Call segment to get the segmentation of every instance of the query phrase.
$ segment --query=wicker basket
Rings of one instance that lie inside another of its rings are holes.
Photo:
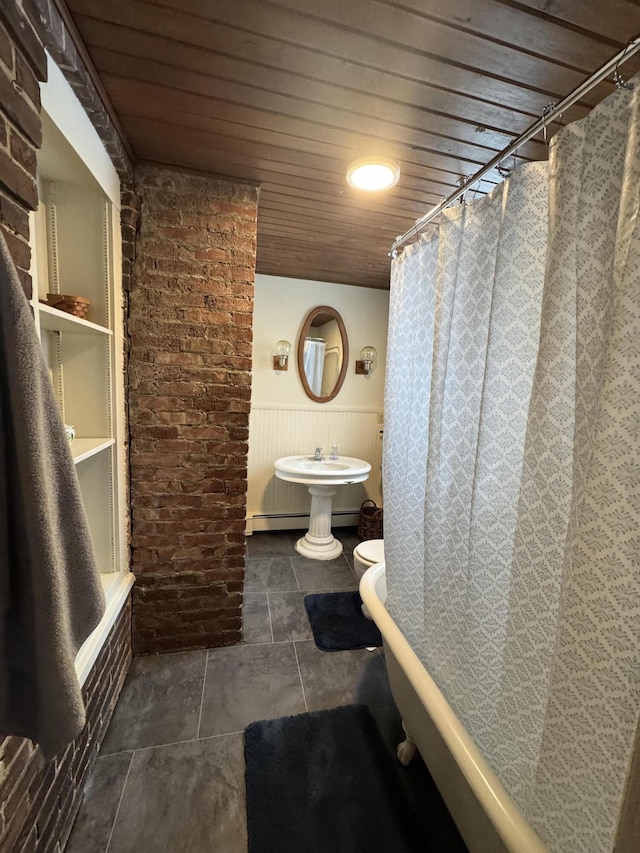
[[[373,539],[383,539],[383,508],[377,506],[373,500],[365,500],[362,504],[360,508],[358,530],[358,538],[362,541]]]
[[[50,306],[86,320],[89,311],[90,301],[83,297],[76,295],[60,294],[48,293],[46,304]]]

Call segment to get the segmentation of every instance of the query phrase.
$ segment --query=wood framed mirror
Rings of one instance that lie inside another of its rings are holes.
[[[328,402],[334,399],[342,387],[348,366],[349,348],[345,325],[339,313],[329,306],[318,306],[310,311],[306,317],[298,339],[297,352],[297,360],[298,372],[306,395],[311,399],[320,403]]]

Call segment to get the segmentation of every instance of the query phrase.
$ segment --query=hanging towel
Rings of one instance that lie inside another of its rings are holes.
[[[3,237],[0,232],[0,735],[19,735],[38,742],[46,758],[56,754],[80,732],[85,723],[85,711],[74,663],[77,651],[100,620],[104,610],[104,599],[74,466],[57,403],[54,396],[29,307]]]

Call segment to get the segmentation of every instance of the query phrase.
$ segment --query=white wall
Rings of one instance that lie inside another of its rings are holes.
[[[253,371],[252,404],[264,404],[300,405],[323,409],[351,407],[383,410],[383,401],[389,295],[388,291],[271,276],[256,275],[253,335]],[[307,314],[311,309],[321,305],[327,305],[337,310],[344,320],[349,342],[349,365],[343,388],[332,402],[319,404],[309,400],[305,394],[296,368],[296,349],[298,336]],[[281,372],[272,370],[272,353],[274,346],[279,339],[289,340],[293,346],[288,372]],[[364,345],[374,346],[378,352],[378,359],[369,377],[355,375],[355,361]]]
[[[364,457],[374,466],[369,480],[360,486],[343,486],[334,500],[334,524],[351,523],[363,499],[370,497],[381,504],[380,473],[381,444],[379,430],[382,426],[389,292],[322,282],[256,275],[253,339],[252,407],[249,436],[248,530],[305,527],[306,520],[297,516],[308,511],[309,497],[304,487],[275,479],[273,462],[278,456],[310,452],[320,444],[327,453],[335,440],[340,454]],[[306,397],[297,369],[296,352],[298,337],[309,311],[322,304],[338,310],[345,324],[349,346],[348,368],[343,387],[335,399],[328,403],[317,403]],[[288,372],[273,371],[273,349],[278,339],[287,339],[293,344]],[[370,376],[355,375],[355,362],[364,345],[376,347],[378,357]],[[291,517],[276,519],[277,514]]]

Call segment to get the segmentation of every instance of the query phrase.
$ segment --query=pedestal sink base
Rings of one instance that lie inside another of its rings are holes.
[[[305,557],[318,560],[331,560],[341,555],[343,548],[341,543],[332,536],[331,529],[331,517],[332,499],[337,491],[337,485],[313,484],[308,486],[308,490],[311,495],[311,503],[309,529],[305,536],[297,541],[296,550]]]
[[[343,550],[342,544],[332,535],[328,538],[317,539],[308,533],[297,541],[295,548],[297,552],[306,557],[318,560],[331,560],[336,558],[342,554]]]

